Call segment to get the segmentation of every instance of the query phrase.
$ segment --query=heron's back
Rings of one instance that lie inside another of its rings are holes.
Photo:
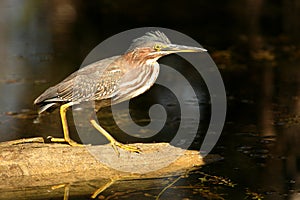
[[[49,104],[61,104],[65,102],[70,102],[79,103],[84,101],[88,101],[106,99],[110,97],[115,87],[117,82],[121,75],[120,71],[113,70],[113,63],[121,56],[115,56],[110,58],[104,59],[86,66],[73,73],[66,78],[55,86],[49,88],[45,91],[36,99],[35,98],[34,104],[41,105],[42,107],[46,106],[49,107]]]

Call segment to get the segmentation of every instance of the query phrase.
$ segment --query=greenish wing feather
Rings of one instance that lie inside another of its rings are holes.
[[[107,67],[108,67],[120,56],[113,56],[115,57],[108,58],[91,64],[75,72],[58,84],[48,89],[36,99],[34,103],[36,104],[56,102],[62,102],[71,101],[78,102],[90,100],[95,100],[96,97],[100,98],[104,98],[109,94],[104,95],[103,91],[105,88],[102,84],[112,80],[109,79],[111,75],[106,72]]]

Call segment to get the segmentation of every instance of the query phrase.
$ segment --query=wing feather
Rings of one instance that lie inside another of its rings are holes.
[[[104,59],[97,62],[91,64],[73,73],[61,82],[54,86],[49,88],[37,98],[33,103],[44,106],[44,108],[43,112],[53,105],[56,105],[52,103],[60,103],[72,101],[74,102],[78,102],[90,100],[94,100],[97,98],[107,98],[109,95],[108,91],[107,94],[103,93],[103,90],[107,89],[104,84],[108,84],[108,82],[117,84],[117,80],[112,80],[119,77],[114,75],[107,72],[107,68],[120,56],[115,56],[110,58]],[[46,106],[44,105],[48,104],[51,106]]]

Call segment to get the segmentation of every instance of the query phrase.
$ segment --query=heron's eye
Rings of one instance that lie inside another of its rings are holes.
[[[155,43],[154,48],[156,51],[160,51],[162,49],[162,45],[158,44],[156,44]]]

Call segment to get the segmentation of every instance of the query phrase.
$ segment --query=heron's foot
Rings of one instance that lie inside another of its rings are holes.
[[[80,144],[76,142],[69,138],[70,139],[61,138],[57,138],[50,136],[48,136],[47,139],[50,139],[51,142],[58,143],[67,143],[71,146],[77,146],[82,147],[85,145],[81,144]]]
[[[126,145],[116,141],[112,141],[111,144],[113,147],[115,151],[118,155],[120,154],[118,150],[118,148],[120,148],[130,152],[139,153],[141,153],[141,149],[133,145]]]

